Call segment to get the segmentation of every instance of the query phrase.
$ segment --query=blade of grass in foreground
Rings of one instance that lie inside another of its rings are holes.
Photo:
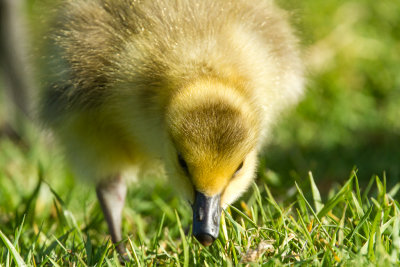
[[[319,213],[323,207],[324,205],[322,204],[321,197],[320,193],[316,185],[311,171],[308,174],[311,186],[312,196],[313,196],[314,204],[316,212],[317,213]]]
[[[141,262],[140,262],[136,252],[136,250],[139,250],[134,244],[130,238],[128,236],[128,239],[130,246],[131,249],[135,260],[136,265],[138,266],[142,266]]]
[[[183,266],[186,267],[190,266],[189,265],[189,250],[188,245],[185,234],[184,233],[179,216],[176,210],[175,209],[175,214],[176,216],[179,229],[179,230],[181,237],[183,248],[184,258],[184,262]]]
[[[13,245],[9,240],[3,233],[0,229],[0,237],[3,241],[6,246],[11,253],[12,256],[17,266],[23,266],[23,267],[27,266],[27,265],[17,251]]]
[[[324,205],[324,206],[317,214],[318,219],[320,219],[323,217],[337,205],[345,196],[351,189],[354,176],[355,175],[352,175],[349,180],[345,183],[338,193]]]

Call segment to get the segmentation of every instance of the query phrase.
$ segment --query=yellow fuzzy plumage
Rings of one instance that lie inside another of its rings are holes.
[[[159,0],[68,0],[60,10],[59,20],[53,31],[50,47],[53,55],[48,61],[48,85],[44,91],[42,100],[41,117],[53,130],[65,150],[67,158],[78,174],[95,181],[123,171],[132,166],[139,166],[148,161],[161,159],[170,178],[189,199],[193,200],[193,187],[207,195],[222,194],[222,203],[227,204],[236,199],[247,187],[254,175],[258,153],[265,142],[269,128],[281,111],[298,101],[303,91],[303,72],[296,39],[288,24],[286,13],[267,0],[204,0],[200,1],[188,0],[163,1]],[[178,158],[182,156],[188,170],[183,170]],[[243,167],[235,172],[243,161]]]

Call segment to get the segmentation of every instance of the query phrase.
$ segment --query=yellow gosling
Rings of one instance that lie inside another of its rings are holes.
[[[248,187],[255,175],[258,154],[267,140],[269,129],[282,111],[298,101],[303,91],[303,69],[297,46],[297,41],[287,21],[287,14],[270,1],[224,0],[68,0],[59,10],[57,25],[53,29],[48,47],[51,54],[47,61],[47,83],[41,100],[41,118],[51,128],[64,149],[66,158],[79,178],[91,180],[96,184],[97,194],[110,230],[112,241],[119,244],[117,249],[123,255],[125,251],[120,230],[121,214],[127,188],[121,175],[129,168],[161,163],[177,190],[193,204],[193,233],[203,245],[210,245],[218,236],[221,209],[239,197]]]

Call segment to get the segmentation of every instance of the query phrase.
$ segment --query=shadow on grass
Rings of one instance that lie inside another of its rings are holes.
[[[354,142],[350,145],[338,144],[328,148],[320,146],[318,140],[309,145],[298,145],[294,143],[288,146],[271,145],[266,149],[267,153],[263,157],[263,165],[277,174],[281,183],[278,187],[283,189],[288,186],[292,186],[294,180],[300,184],[308,183],[307,174],[311,171],[321,191],[327,193],[332,186],[332,184],[341,183],[349,177],[351,171],[355,166],[358,170],[357,175],[362,188],[366,185],[373,175],[377,175],[382,178],[385,172],[387,179],[387,185],[389,188],[399,182],[400,178],[400,136],[383,130],[376,130],[374,131],[359,131],[353,134],[353,138]]]

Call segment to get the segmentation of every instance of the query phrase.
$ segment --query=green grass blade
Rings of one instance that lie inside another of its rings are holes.
[[[175,209],[175,213],[178,225],[181,238],[182,242],[184,257],[184,262],[183,266],[186,267],[190,266],[189,265],[189,250],[187,240],[182,227],[181,222],[179,218],[179,216],[176,210]]]
[[[27,265],[22,258],[11,242],[9,240],[3,233],[0,229],[0,237],[3,241],[3,242],[9,251],[10,251],[16,265],[20,267],[24,267],[27,266]]]
[[[363,215],[364,217],[364,212],[361,206],[361,203],[360,203],[358,198],[355,196],[354,192],[351,192],[353,202],[352,202],[354,205],[355,206],[358,217],[361,218]]]
[[[396,218],[393,223],[393,239],[392,237],[393,242],[391,256],[391,260],[394,264],[397,261],[400,254],[400,226],[399,228],[400,217],[398,213],[397,214],[397,210],[395,207],[394,218]]]
[[[267,185],[265,183],[264,185],[264,189],[266,190],[268,198],[267,199],[282,216],[283,213],[280,207],[274,198]]]
[[[326,203],[325,204],[323,208],[319,211],[317,215],[320,220],[323,217],[336,206],[339,202],[343,200],[345,196],[350,190],[354,176],[352,176],[343,186],[337,194]]]
[[[58,264],[52,259],[47,255],[46,254],[46,258],[51,262],[53,266],[58,267],[62,267]]]
[[[319,216],[316,214],[312,207],[307,200],[304,195],[302,191],[296,182],[295,184],[301,198],[308,207],[309,209],[312,213],[324,232],[326,236],[326,237],[330,237],[330,236],[327,232],[325,228],[324,228]],[[301,221],[304,221],[301,219],[300,217]]]
[[[394,198],[400,189],[400,183],[398,183],[388,192],[388,196],[389,195],[393,198]]]
[[[263,221],[266,221],[267,219],[265,212],[263,208],[262,202],[262,198],[258,187],[253,181],[253,186],[255,197],[256,195],[256,200],[260,209],[261,217]]]
[[[142,266],[141,262],[140,262],[136,252],[136,249],[138,249],[133,243],[131,239],[128,236],[128,241],[130,245],[135,261],[137,265],[138,266]]]
[[[354,229],[349,235],[348,240],[351,241],[354,236],[364,224],[365,223],[368,221],[371,211],[372,213],[373,207],[374,206],[371,206],[361,219],[360,221]]]
[[[316,185],[313,177],[312,172],[309,172],[308,174],[311,186],[312,196],[313,196],[315,209],[317,213],[320,212],[324,205],[322,204],[321,197],[320,193]]]

